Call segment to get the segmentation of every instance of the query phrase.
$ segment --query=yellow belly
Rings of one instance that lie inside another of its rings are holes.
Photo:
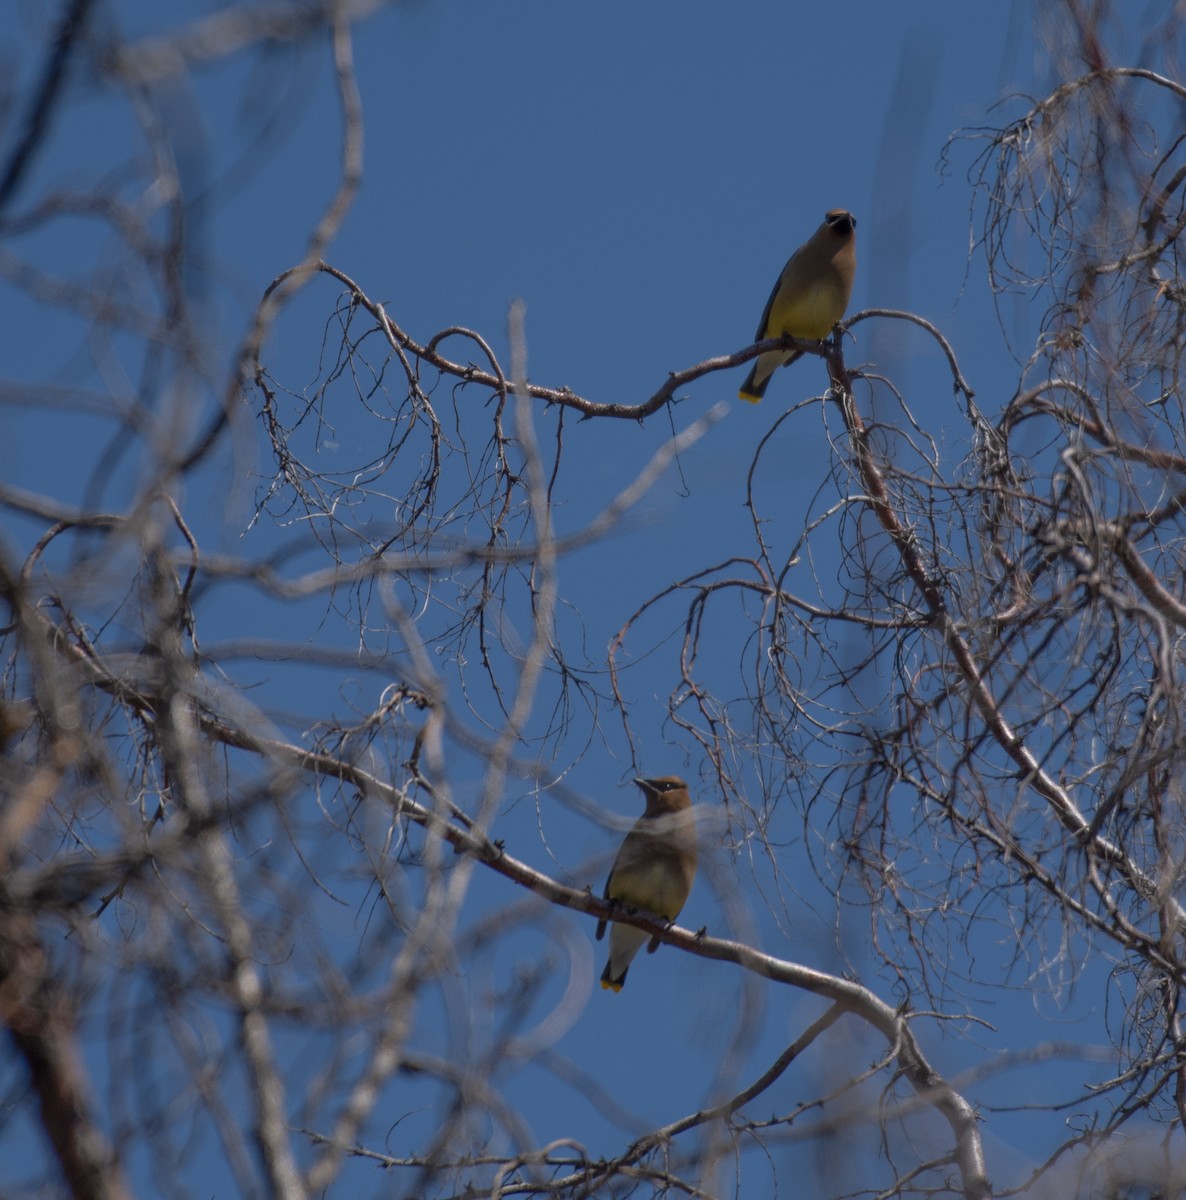
[[[645,909],[669,920],[674,920],[681,910],[690,890],[688,880],[682,871],[673,868],[671,861],[658,860],[634,866],[626,870],[615,870],[610,889],[611,898],[635,908]]]
[[[825,339],[843,315],[846,299],[838,281],[820,283],[809,290],[788,298],[777,297],[772,307],[765,337],[786,336]]]

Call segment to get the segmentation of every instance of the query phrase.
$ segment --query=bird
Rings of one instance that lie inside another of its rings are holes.
[[[605,899],[655,914],[672,923],[680,913],[691,890],[697,867],[695,822],[687,783],[677,776],[634,779],[646,798],[646,810],[624,839],[611,868],[604,890]],[[629,966],[649,935],[632,925],[614,922],[610,935],[608,960],[601,976],[601,988],[621,992]],[[597,924],[596,939],[602,940],[608,922],[604,918]],[[660,942],[652,937],[649,952],[656,950]]]
[[[842,318],[850,300],[856,267],[855,238],[856,218],[845,209],[833,209],[826,213],[824,221],[809,239],[796,250],[783,269],[764,309],[755,337],[756,341],[785,336],[824,339]],[[739,392],[739,397],[751,403],[760,401],[775,370],[798,359],[804,351],[769,351],[758,357]]]

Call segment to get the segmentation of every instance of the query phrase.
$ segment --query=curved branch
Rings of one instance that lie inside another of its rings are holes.
[[[525,395],[571,409],[587,418],[599,417],[628,420],[641,420],[669,404],[678,389],[715,372],[731,369],[772,350],[791,349],[823,356],[825,351],[821,342],[814,339],[782,337],[758,342],[731,354],[717,356],[670,374],[666,382],[647,399],[636,404],[595,401],[579,395],[565,387],[557,388],[529,383],[524,384]],[[463,382],[473,382],[497,391],[504,385],[500,376],[467,363],[458,362],[442,355],[436,347],[445,338],[452,335],[476,336],[466,329],[451,327],[438,333],[426,343],[419,343],[392,320],[383,304],[370,298],[352,278],[337,268],[322,260],[311,267],[335,278],[349,290],[354,302],[373,316],[394,349],[407,352],[420,361]],[[243,378],[259,378],[259,353],[263,345],[261,340],[252,346],[253,370],[244,370]],[[307,269],[303,264],[285,272],[270,284],[265,297],[281,285],[292,273]]]
[[[442,839],[457,851],[554,905],[595,917],[635,925],[656,939],[701,957],[731,962],[766,979],[818,995],[860,1017],[887,1040],[900,1070],[920,1097],[942,1115],[952,1130],[966,1200],[988,1200],[990,1193],[976,1113],[970,1103],[955,1091],[931,1065],[916,1041],[904,1009],[896,1009],[857,982],[782,959],[744,944],[667,924],[663,919],[597,897],[590,889],[575,890],[508,854],[500,843],[491,841],[479,828],[446,818],[442,809],[419,804],[406,791],[385,782],[357,765],[274,738],[260,736],[213,715],[195,713],[194,724],[207,739],[261,756],[286,777],[297,771],[338,780],[389,806],[395,819],[406,818]],[[119,692],[123,701],[158,720],[172,702],[146,689],[128,691],[106,671],[101,661],[74,645],[69,635],[42,613],[25,609],[23,615],[31,632],[36,630],[45,644],[103,691]],[[46,888],[47,876],[70,873],[72,861],[64,854],[42,869],[13,872],[6,882],[6,902],[19,909],[34,891]],[[121,856],[121,869],[136,873],[160,855],[168,855],[170,845],[190,842],[195,831],[184,809],[173,827],[134,855]],[[88,856],[86,868],[93,873],[94,861]]]
[[[848,329],[861,321],[875,317],[906,321],[926,330],[939,345],[947,359],[953,378],[953,389],[963,394],[969,402],[976,395],[962,374],[953,348],[947,339],[935,325],[924,318],[909,311],[880,308],[871,308],[862,310],[851,317],[844,323],[843,328]]]
[[[1006,719],[975,658],[973,648],[949,610],[942,582],[927,568],[915,533],[902,521],[892,503],[883,470],[878,463],[850,387],[851,377],[844,364],[841,347],[836,343],[828,359],[833,379],[841,387],[840,404],[870,508],[894,545],[907,574],[920,592],[931,620],[952,655],[972,701],[992,737],[1017,766],[1025,783],[1047,802],[1063,827],[1102,860],[1119,869],[1132,888],[1147,901],[1160,900],[1161,891],[1156,880],[1147,875],[1120,845],[1101,836],[1076,805],[1069,792],[1046,771],[1031,748]],[[1179,922],[1186,922],[1186,910],[1179,901],[1167,900]]]

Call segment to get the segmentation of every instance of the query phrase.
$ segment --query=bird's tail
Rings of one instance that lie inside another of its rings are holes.
[[[775,353],[762,355],[757,358],[738,394],[740,399],[755,404],[761,400],[774,373],[780,367],[789,365],[803,356],[803,351],[793,351],[781,358]]]
[[[621,974],[616,980],[612,976],[612,961],[607,962],[601,977],[600,982],[603,989],[610,990],[616,993],[621,991],[625,981],[627,969],[623,969]]]
[[[757,382],[758,367],[762,359],[758,358],[754,363],[749,374],[738,392],[739,398],[753,404],[758,404],[764,395],[770,376],[766,375],[761,382]]]

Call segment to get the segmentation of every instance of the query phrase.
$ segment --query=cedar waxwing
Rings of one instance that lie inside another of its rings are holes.
[[[634,782],[643,790],[647,809],[622,842],[613,864],[604,891],[605,898],[658,915],[671,923],[678,916],[689,894],[697,867],[696,829],[687,784],[675,775],[651,779],[636,778]],[[631,962],[649,935],[632,925],[613,923],[610,935],[609,956],[600,980],[603,988],[621,991]],[[600,940],[605,934],[606,920],[597,924],[596,938]],[[648,949],[652,953],[660,943],[654,938]]]
[[[757,330],[755,341],[784,336],[824,339],[841,319],[850,300],[856,266],[855,243],[856,217],[842,208],[828,211],[823,223],[787,262],[768,300]],[[801,357],[802,351],[775,351],[758,356],[739,393],[740,398],[753,403],[760,402],[774,370]]]

